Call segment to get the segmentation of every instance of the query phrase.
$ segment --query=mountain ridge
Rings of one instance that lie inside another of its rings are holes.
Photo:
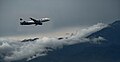
[[[114,22],[110,24],[109,25],[109,26],[103,29],[92,34],[86,37],[89,38],[96,37],[100,36],[104,38],[108,41],[111,41],[111,43],[118,44],[120,44],[119,39],[120,37],[120,20]],[[118,41],[119,43],[117,43]]]

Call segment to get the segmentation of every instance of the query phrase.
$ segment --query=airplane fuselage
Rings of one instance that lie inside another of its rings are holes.
[[[19,23],[22,25],[30,25],[34,24],[38,25],[42,25],[42,23],[40,22],[28,21],[24,21]]]

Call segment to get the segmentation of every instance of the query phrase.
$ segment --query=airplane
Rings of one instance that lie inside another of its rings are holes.
[[[20,26],[21,25],[31,25],[35,24],[35,26],[40,25],[42,25],[44,21],[45,22],[50,21],[50,18],[42,18],[38,20],[31,17],[30,18],[31,21],[26,21],[20,22]],[[20,21],[24,20],[21,18],[20,18]]]

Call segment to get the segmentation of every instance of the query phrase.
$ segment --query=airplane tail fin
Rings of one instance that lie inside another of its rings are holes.
[[[20,18],[20,22],[21,21],[24,19]]]

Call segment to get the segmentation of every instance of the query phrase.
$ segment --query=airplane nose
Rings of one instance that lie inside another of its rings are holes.
[[[46,18],[49,20],[50,20],[50,18]]]
[[[44,18],[44,20],[50,20],[50,18]]]

